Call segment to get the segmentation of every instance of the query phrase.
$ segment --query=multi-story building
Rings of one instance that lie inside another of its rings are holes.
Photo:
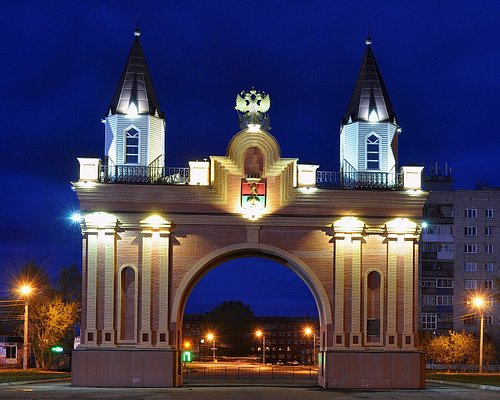
[[[446,333],[450,330],[460,331],[464,330],[477,333],[479,329],[480,313],[484,315],[485,331],[486,335],[491,335],[497,351],[500,351],[500,336],[498,328],[500,317],[500,305],[498,299],[498,288],[500,276],[500,202],[500,189],[481,187],[475,190],[452,190],[452,180],[449,172],[441,175],[436,174],[426,177],[427,188],[430,193],[424,211],[425,222],[421,240],[420,315],[421,329],[437,335]],[[480,296],[486,301],[482,310],[473,309],[471,299],[476,296]]]
[[[291,363],[295,362],[307,364],[312,364],[316,354],[318,354],[319,336],[318,338],[319,326],[318,321],[313,318],[277,316],[263,316],[253,318],[256,331],[260,330],[265,336],[266,356],[266,363]],[[205,332],[202,325],[204,315],[185,315],[183,322],[183,343],[189,343],[186,347],[191,349],[196,355],[198,359],[212,359],[211,344],[207,341]],[[254,344],[249,355],[261,360],[263,342],[262,337],[255,336]],[[306,331],[307,327],[311,330]]]

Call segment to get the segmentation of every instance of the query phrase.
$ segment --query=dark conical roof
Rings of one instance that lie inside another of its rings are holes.
[[[350,117],[352,122],[361,121],[367,121],[371,112],[375,110],[378,116],[379,121],[387,121],[394,122],[396,117],[394,110],[374,56],[371,46],[371,40],[369,37],[366,41],[367,45],[353,93],[347,111],[342,120],[343,124],[347,124]]]
[[[140,32],[137,28],[134,32],[135,36],[128,58],[114,94],[108,111],[112,114],[127,114],[130,103],[134,102],[139,114],[146,114],[155,115],[156,113],[163,118],[163,114],[160,109],[144,54],[142,48],[139,38]]]

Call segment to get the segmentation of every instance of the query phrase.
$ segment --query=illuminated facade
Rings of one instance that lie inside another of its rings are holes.
[[[110,176],[108,168],[101,166],[99,159],[80,159],[80,179],[73,183],[81,205],[83,241],[82,337],[80,346],[73,354],[72,383],[76,386],[177,386],[182,384],[180,353],[182,342],[182,324],[184,309],[191,290],[209,269],[231,258],[258,255],[276,260],[294,271],[308,286],[317,304],[319,319],[318,346],[319,386],[342,388],[423,388],[423,355],[417,351],[418,244],[422,210],[427,194],[420,190],[420,167],[403,167],[392,181],[383,171],[358,176],[346,182],[342,174],[317,170],[318,165],[300,164],[298,158],[283,158],[278,141],[268,132],[270,100],[269,94],[252,90],[238,94],[236,104],[241,130],[232,137],[225,156],[212,156],[206,161],[189,162],[189,168],[163,168],[157,173],[144,177],[142,166],[125,170],[123,176]],[[158,184],[130,184],[137,176]],[[139,116],[148,114],[139,107]]]

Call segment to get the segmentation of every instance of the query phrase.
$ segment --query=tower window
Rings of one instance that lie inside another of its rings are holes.
[[[366,149],[367,169],[379,169],[379,153],[380,155],[379,146],[379,137],[372,133],[366,140]]]
[[[125,136],[125,150],[126,148],[125,157],[125,164],[137,164],[139,161],[139,131],[132,127],[127,130]]]

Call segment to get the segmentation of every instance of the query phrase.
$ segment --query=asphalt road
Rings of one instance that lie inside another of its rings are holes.
[[[424,390],[374,390],[368,391],[352,390],[330,390],[311,388],[242,386],[218,387],[211,386],[203,387],[185,387],[172,389],[150,388],[91,388],[71,387],[68,382],[53,383],[22,384],[0,387],[0,399],[57,400],[61,399],[82,400],[94,400],[117,399],[123,400],[136,399],[158,400],[162,399],[183,400],[232,400],[236,399],[245,400],[314,400],[318,399],[339,400],[364,399],[385,399],[418,400],[422,399],[451,400],[499,400],[500,392],[447,385],[431,384]]]

